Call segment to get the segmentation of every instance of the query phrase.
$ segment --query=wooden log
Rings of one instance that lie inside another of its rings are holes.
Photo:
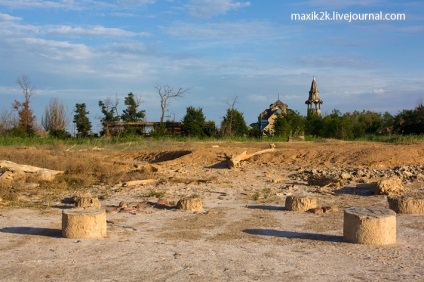
[[[398,197],[392,198],[393,197],[388,197],[389,208],[393,210],[397,213],[404,214],[424,214],[424,198],[422,197],[411,198],[413,197],[400,196],[402,197]]]
[[[269,149],[265,149],[254,153],[248,154],[247,155],[247,151],[245,151],[238,155],[234,156],[226,154],[225,155],[227,162],[228,168],[233,168],[240,167],[242,161],[246,160],[254,156],[266,153],[274,152],[275,150],[275,145],[273,144],[271,144]]]
[[[396,243],[396,213],[390,209],[382,208],[351,207],[344,210],[344,214],[343,235],[344,241],[352,243],[375,245],[387,245]]]
[[[317,208],[317,200],[316,198],[312,198],[305,196],[287,196],[286,199],[285,204],[285,208],[286,210],[295,211],[305,211]]]
[[[102,238],[106,237],[107,233],[106,216],[106,212],[103,208],[90,207],[85,208],[76,208],[62,211],[62,236],[66,238],[74,239],[95,238]]]

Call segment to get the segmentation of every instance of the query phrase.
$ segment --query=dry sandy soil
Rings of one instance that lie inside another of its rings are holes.
[[[91,193],[100,198],[103,206],[108,210],[107,219],[108,237],[103,239],[67,239],[61,237],[61,211],[71,206],[58,200],[46,204],[47,208],[39,209],[0,207],[0,281],[267,281],[424,281],[424,215],[397,215],[397,244],[388,246],[371,246],[343,242],[343,209],[351,206],[388,207],[386,196],[374,195],[369,191],[354,188],[359,183],[370,182],[375,175],[382,177],[389,171],[400,171],[399,167],[414,166],[414,172],[403,178],[407,194],[424,194],[424,144],[390,144],[339,142],[331,141],[317,143],[278,143],[274,153],[257,156],[243,163],[241,168],[228,170],[225,164],[224,153],[235,154],[246,150],[250,153],[267,147],[267,143],[168,143],[161,148],[148,145],[144,150],[115,150],[109,147],[102,151],[86,151],[86,158],[100,157],[118,167],[127,166],[128,170],[139,168],[150,170],[145,177],[159,180],[156,184],[126,187],[106,185],[90,187]],[[285,196],[298,194],[317,197],[321,206],[333,206],[332,211],[327,213],[295,212],[284,210]],[[352,177],[346,177],[343,187],[322,187],[308,185],[304,177],[313,171],[349,172]],[[190,212],[155,205],[155,193],[160,194],[169,201],[178,201],[181,197],[198,194],[203,202],[204,211]],[[42,150],[46,158],[58,156],[57,152],[44,148],[32,148],[38,151]],[[129,208],[116,212],[118,204],[124,200]],[[60,198],[72,197],[73,191],[64,191]],[[70,155],[79,153],[76,146],[65,153]],[[9,148],[0,150],[1,160]]]

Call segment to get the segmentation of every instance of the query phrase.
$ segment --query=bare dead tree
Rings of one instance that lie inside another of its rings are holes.
[[[233,125],[235,105],[237,104],[238,96],[235,96],[230,104],[229,100],[226,101],[226,104],[230,107],[227,111],[227,115],[224,119],[222,123],[221,130],[223,136],[231,136],[233,132],[232,125]]]
[[[35,88],[32,84],[30,79],[27,75],[23,75],[17,79],[17,84],[21,89],[24,96],[24,101],[22,102],[15,100],[13,107],[18,113],[19,117],[19,128],[23,129],[27,133],[34,133],[35,123],[36,117],[34,116],[32,111],[29,105],[31,96],[35,93]]]
[[[61,130],[65,131],[68,124],[69,124],[70,118],[68,113],[63,104],[58,101],[60,100],[56,97],[51,99],[48,106],[46,106],[44,114],[42,118],[42,126],[46,131]]]
[[[185,93],[186,93],[190,90],[188,89],[180,88],[176,90],[172,87],[167,84],[161,85],[157,84],[155,87],[161,100],[161,113],[160,122],[163,123],[165,117],[170,117],[169,115],[165,115],[167,111],[172,99],[181,98],[183,98]]]
[[[7,131],[15,127],[19,127],[19,119],[17,115],[11,110],[10,111],[6,109],[7,110],[3,110],[0,114],[0,134],[4,134]]]

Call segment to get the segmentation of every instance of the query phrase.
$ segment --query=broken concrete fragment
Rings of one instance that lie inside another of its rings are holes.
[[[0,163],[0,168],[4,168],[8,170],[8,173],[3,173],[1,177],[4,177],[9,179],[15,179],[15,175],[21,177],[22,175],[29,176],[35,178],[39,181],[53,181],[57,175],[65,173],[62,171],[53,170],[32,166],[26,165],[22,165],[9,161],[2,160]]]
[[[126,187],[130,186],[145,185],[154,184],[158,182],[160,180],[154,179],[145,179],[143,180],[138,180],[128,181],[121,184],[118,184],[118,186]]]
[[[305,211],[316,208],[317,206],[317,200],[318,199],[305,196],[287,196],[286,199],[285,204],[285,208],[286,210],[295,211]]]
[[[187,211],[199,211],[203,209],[202,203],[201,199],[197,198],[191,198],[189,199],[183,199],[179,200],[176,207],[179,209]]]
[[[404,187],[401,179],[397,177],[389,177],[391,178],[381,180],[377,182],[377,184],[373,192],[377,195],[383,195],[394,196],[399,195],[403,193],[405,189],[405,187]]]

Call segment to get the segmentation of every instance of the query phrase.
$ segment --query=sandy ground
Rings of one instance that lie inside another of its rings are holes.
[[[0,208],[0,281],[256,281],[424,281],[424,215],[397,215],[397,244],[388,246],[371,246],[343,242],[343,208],[352,206],[388,207],[386,197],[355,189],[356,184],[371,181],[367,175],[346,180],[344,187],[328,188],[308,185],[302,175],[309,170],[347,170],[363,169],[387,171],[398,166],[419,166],[422,170],[424,163],[424,144],[392,145],[385,144],[333,142],[311,143],[278,143],[276,153],[257,156],[243,163],[241,168],[230,170],[225,167],[224,153],[254,152],[267,147],[266,143],[190,143],[163,150],[108,152],[110,160],[152,165],[160,169],[149,175],[160,182],[153,185],[125,187],[94,186],[90,191],[102,200],[102,204],[108,211],[107,217],[108,237],[103,239],[67,239],[61,237],[61,212],[71,206],[60,202],[51,202],[48,209]],[[204,211],[192,212],[154,206],[156,200],[149,191],[164,191],[167,201],[177,201],[180,197],[198,194],[203,202]],[[320,205],[334,207],[330,213],[291,212],[284,209],[285,196],[299,194],[318,198]],[[404,182],[408,194],[422,194],[424,184],[419,176]],[[120,212],[114,212],[121,201],[125,201],[129,208]]]

